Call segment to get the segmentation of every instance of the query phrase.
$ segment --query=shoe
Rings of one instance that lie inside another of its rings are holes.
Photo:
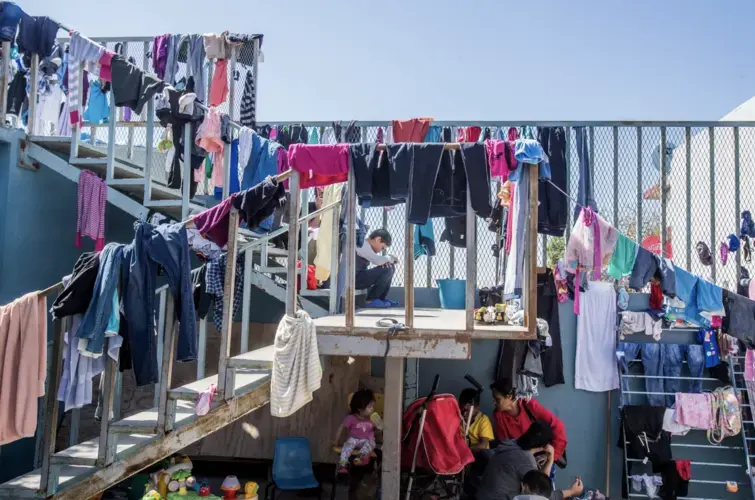
[[[394,301],[386,299],[384,302],[388,303],[390,306],[391,307],[397,307],[399,306],[399,302],[398,301]]]
[[[390,303],[382,300],[380,299],[373,299],[375,300],[367,301],[365,304],[366,307],[371,308],[388,308],[392,307]]]
[[[358,458],[360,465],[364,466],[369,465],[371,457],[369,456],[371,455],[367,455]]]
[[[346,467],[342,466],[338,471],[338,475],[346,475],[348,474],[348,470]]]

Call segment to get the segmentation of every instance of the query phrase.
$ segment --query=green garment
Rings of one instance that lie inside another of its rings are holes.
[[[623,235],[619,234],[612,258],[608,268],[608,274],[617,280],[623,277],[631,274],[634,265],[638,247],[636,243]]]

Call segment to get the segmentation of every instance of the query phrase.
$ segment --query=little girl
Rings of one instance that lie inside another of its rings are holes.
[[[370,418],[374,410],[375,397],[372,391],[364,389],[354,393],[350,402],[350,413],[338,429],[337,442],[339,442],[345,429],[348,433],[348,437],[343,444],[340,459],[340,473],[346,473],[349,460],[354,449],[359,449],[359,457],[353,462],[357,465],[367,465],[370,460],[371,453],[375,446],[375,438],[374,433],[375,425]]]

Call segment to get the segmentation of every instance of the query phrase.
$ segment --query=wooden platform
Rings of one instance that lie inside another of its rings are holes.
[[[524,340],[531,339],[525,326],[491,325],[476,325],[472,332],[466,331],[465,325],[466,311],[456,310],[425,308],[414,308],[414,331],[400,331],[391,336],[388,357],[446,358],[444,359],[468,359],[470,355],[470,344],[472,340],[485,339],[501,339]],[[364,309],[356,311],[354,327],[350,329],[346,327],[345,315],[333,315],[314,319],[318,336],[318,347],[321,354],[340,355],[385,356],[388,328],[377,326],[377,320],[387,318],[404,324],[405,314],[404,308],[391,308],[389,309]]]

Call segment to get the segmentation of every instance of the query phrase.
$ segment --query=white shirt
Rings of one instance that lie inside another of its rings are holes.
[[[389,256],[384,256],[374,252],[367,239],[366,239],[361,247],[357,247],[356,251],[357,255],[363,258],[373,265],[378,266],[384,265],[390,263],[394,261],[395,257]]]

